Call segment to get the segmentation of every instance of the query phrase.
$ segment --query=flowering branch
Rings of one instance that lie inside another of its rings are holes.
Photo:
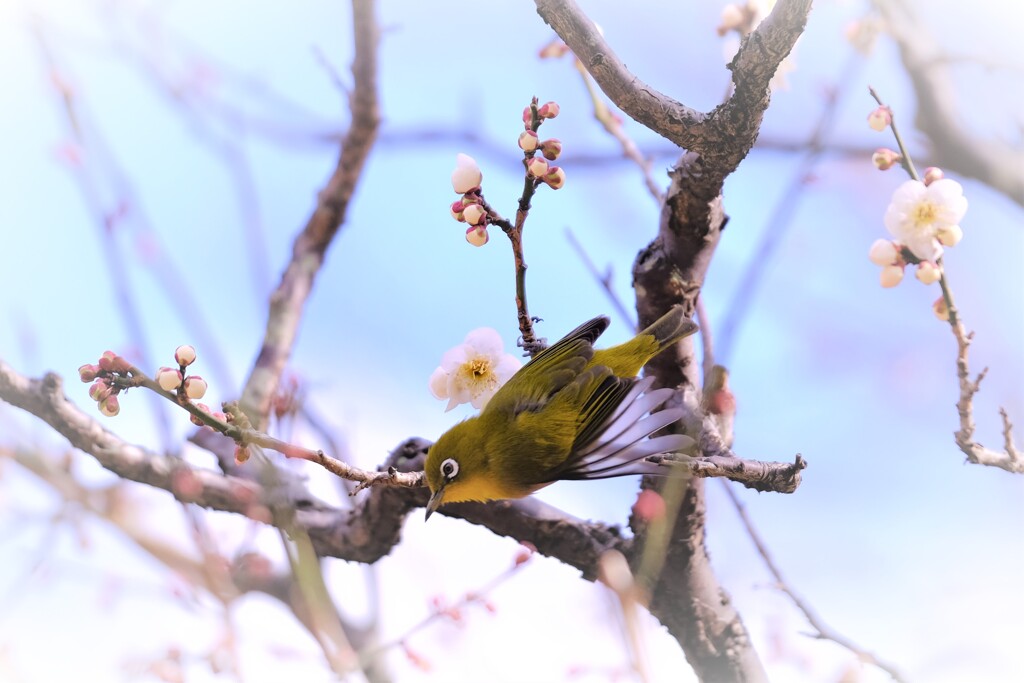
[[[1003,425],[1004,452],[999,452],[985,447],[974,441],[973,397],[979,390],[981,382],[987,372],[986,367],[972,381],[968,360],[968,350],[975,333],[967,332],[955,303],[953,293],[943,266],[941,244],[950,246],[958,241],[962,232],[958,225],[942,226],[933,231],[929,222],[927,231],[921,230],[908,234],[909,242],[901,247],[894,263],[883,267],[883,285],[898,283],[899,277],[886,281],[885,272],[895,273],[895,269],[902,269],[900,262],[918,263],[918,278],[927,283],[938,281],[943,296],[934,304],[935,314],[948,323],[957,343],[957,373],[960,390],[957,406],[960,428],[954,434],[956,444],[971,463],[996,467],[1012,473],[1024,473],[1024,462],[1014,444],[1012,433],[1012,424],[1004,408],[1000,408]],[[874,89],[869,87],[869,92],[880,107],[872,116],[881,116],[892,131],[899,147],[902,164],[913,180],[929,189],[947,181],[942,179],[942,172],[938,169],[927,169],[922,180],[915,168],[897,127],[894,114]],[[925,213],[932,223],[938,223],[938,217],[944,207],[925,206],[926,210],[916,209],[917,214]],[[872,249],[872,258],[878,263],[890,259],[881,255],[880,245],[876,242]],[[932,268],[922,249],[937,255]],[[924,221],[910,211],[910,219]],[[892,206],[886,217],[889,226]]]

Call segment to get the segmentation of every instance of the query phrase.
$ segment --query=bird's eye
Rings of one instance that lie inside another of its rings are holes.
[[[450,480],[454,478],[458,474],[459,468],[458,462],[451,458],[448,458],[442,462],[440,470],[445,479]]]

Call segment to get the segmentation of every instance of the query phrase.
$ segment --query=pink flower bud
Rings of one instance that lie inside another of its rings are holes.
[[[99,367],[102,371],[111,372],[114,370],[114,361],[118,356],[112,351],[108,350],[103,353],[98,362]]]
[[[175,351],[174,357],[179,366],[187,366],[192,364],[196,358],[196,352],[193,346],[189,345],[180,345]]]
[[[489,236],[485,227],[481,226],[470,226],[466,232],[466,239],[472,246],[480,247],[486,244],[489,240]]]
[[[527,129],[531,128],[532,124],[532,111],[530,106],[524,107],[522,119]]]
[[[890,265],[882,268],[880,276],[880,283],[882,287],[887,288],[895,287],[903,279],[904,273],[904,267],[900,265]]]
[[[872,161],[876,168],[883,171],[888,170],[901,161],[902,157],[896,151],[886,148],[880,148],[872,154]]]
[[[551,119],[557,117],[560,111],[559,105],[555,101],[550,101],[538,108],[538,116],[543,119]]]
[[[189,375],[184,381],[186,397],[195,400],[203,398],[207,390],[208,386],[205,380],[199,376],[195,375]]]
[[[555,58],[561,57],[568,53],[570,49],[565,43],[558,39],[555,39],[540,49],[538,57],[542,59]]]
[[[952,247],[959,243],[963,237],[963,233],[962,229],[959,225],[943,226],[937,231],[936,238],[943,246]]]
[[[161,367],[156,374],[156,380],[158,384],[164,391],[171,392],[179,388],[182,381],[182,374],[178,369],[167,367]]]
[[[552,138],[541,143],[540,147],[544,157],[549,160],[556,160],[562,152],[562,144],[560,140]]]
[[[461,199],[452,203],[450,207],[450,211],[451,215],[456,221],[461,222],[465,222],[463,211],[464,207]]]
[[[559,189],[564,186],[566,178],[565,172],[561,167],[555,166],[550,166],[546,175],[542,179],[548,186],[555,190]]]
[[[934,181],[940,180],[944,177],[944,173],[941,168],[935,167],[929,167],[925,169],[922,179],[925,186],[930,186]]]
[[[530,176],[537,178],[541,178],[548,173],[548,162],[542,158],[535,157],[527,160],[527,170]]]
[[[200,410],[205,413],[210,414],[210,410],[209,406],[203,403],[193,403],[194,406]],[[205,422],[204,422],[199,418],[194,415],[190,415],[190,421],[197,426],[205,426]]]
[[[891,110],[886,106],[879,106],[869,114],[868,119],[869,126],[874,130],[880,132],[885,130],[891,123]]]
[[[87,383],[95,380],[100,370],[97,364],[86,364],[79,367],[78,369],[81,381]]]
[[[113,358],[111,364],[112,372],[120,374],[127,374],[132,366],[124,357],[118,355]]]
[[[932,304],[933,312],[938,319],[942,321],[949,321],[949,310],[944,297],[941,296]]]
[[[249,460],[251,454],[250,449],[246,446],[236,446],[234,455],[235,463],[240,465],[244,463]]]
[[[111,386],[106,380],[100,379],[92,384],[89,389],[89,395],[91,399],[100,402],[112,395],[113,391]]]
[[[485,222],[486,215],[486,211],[480,204],[470,204],[464,211],[464,217],[466,222],[474,226],[479,225],[483,222]]]
[[[526,130],[519,135],[518,144],[521,149],[526,152],[534,151],[538,146],[538,137],[537,133],[531,130]]]
[[[883,266],[896,265],[899,260],[899,249],[892,241],[883,239],[877,239],[871,246],[869,253],[869,258],[874,265]]]
[[[664,498],[654,490],[648,489],[641,491],[632,509],[633,514],[641,520],[645,522],[651,522],[662,518],[666,515],[667,507]]]
[[[116,396],[110,395],[98,403],[99,410],[104,416],[111,417],[116,416],[119,412],[119,402]]]
[[[471,157],[460,152],[457,156],[456,167],[451,176],[451,180],[454,191],[459,194],[463,194],[479,187],[482,181],[482,173],[476,161]]]
[[[942,272],[936,264],[928,261],[922,261],[918,266],[915,274],[918,280],[927,285],[933,284],[940,279]]]

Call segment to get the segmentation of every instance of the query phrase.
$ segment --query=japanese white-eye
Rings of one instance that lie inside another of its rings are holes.
[[[644,461],[646,457],[681,451],[694,443],[687,435],[671,434],[648,438],[652,433],[677,421],[683,414],[681,408],[670,408],[652,413],[673,395],[674,389],[664,388],[650,391],[654,378],[637,379],[636,375],[649,360],[698,329],[678,305],[626,343],[598,351],[591,346],[609,325],[609,318],[599,316],[581,325],[558,342],[538,353],[499,389],[478,415],[467,419],[450,428],[429,448],[424,471],[432,494],[426,509],[427,518],[443,503],[524,497],[558,480],[604,478],[637,474],[660,474],[666,472],[655,463]]]

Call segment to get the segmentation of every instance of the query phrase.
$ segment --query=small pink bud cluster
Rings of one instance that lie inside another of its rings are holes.
[[[483,246],[489,239],[487,228],[489,220],[487,210],[484,205],[481,191],[482,173],[474,159],[460,152],[457,156],[456,166],[451,178],[454,192],[464,195],[450,206],[450,212],[455,221],[468,223],[466,234],[466,240],[475,246]]]
[[[914,257],[899,242],[882,239],[878,239],[872,245],[869,251],[869,258],[873,264],[883,267],[880,274],[880,283],[882,287],[889,288],[894,287],[902,281],[909,257],[911,261],[915,261]],[[917,259],[915,276],[918,280],[927,285],[935,283],[941,278],[942,270],[935,262]]]
[[[524,164],[529,177],[546,184],[553,189],[559,189],[564,186],[566,176],[561,167],[547,163],[557,159],[562,151],[562,142],[555,138],[541,141],[536,131],[545,120],[557,117],[560,111],[559,105],[553,101],[537,106],[535,99],[532,104],[523,109],[523,119],[525,130],[518,138],[518,144],[524,153]],[[536,109],[536,119],[533,113]],[[537,156],[538,151],[541,156]]]
[[[155,380],[162,390],[176,395],[179,401],[187,400],[200,410],[222,421],[227,421],[227,416],[222,412],[213,412],[206,404],[195,402],[205,397],[208,387],[207,383],[200,375],[186,375],[187,368],[195,362],[197,356],[195,348],[190,345],[181,345],[174,351],[174,360],[178,367],[160,367],[156,374]],[[204,426],[203,421],[194,415],[190,415],[190,420],[198,426]]]
[[[537,56],[542,59],[546,59],[559,58],[567,54],[572,50],[562,41],[556,38],[546,45],[541,48]]]
[[[128,384],[121,384],[117,381],[130,379],[131,364],[124,358],[108,350],[103,353],[96,364],[87,364],[80,366],[78,370],[81,381],[87,383],[92,382],[88,392],[91,399],[97,402],[97,406],[101,414],[110,417],[116,416],[119,412],[118,393],[127,388]]]

